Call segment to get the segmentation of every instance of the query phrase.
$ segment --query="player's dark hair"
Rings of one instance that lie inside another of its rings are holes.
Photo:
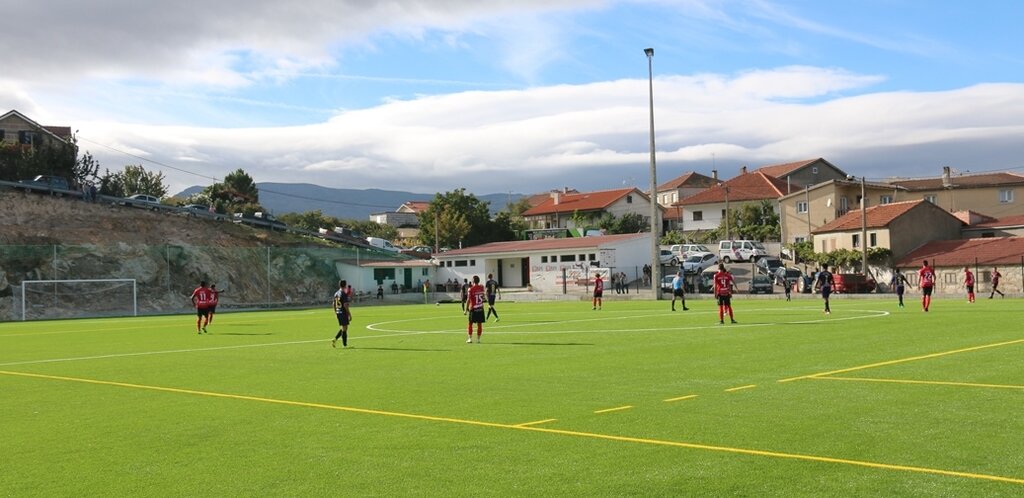
[[[480,281],[479,276],[475,275],[472,277],[474,285],[475,284],[479,284]]]
[[[203,279],[200,283],[201,288],[202,287],[206,287],[207,286],[207,282],[204,280]]]
[[[928,266],[928,261],[926,260],[924,260],[923,263],[924,266]]]
[[[720,263],[719,266],[719,270],[724,272],[726,269],[724,263]]]
[[[216,284],[211,284],[210,287],[211,289],[215,289],[216,288]]]
[[[339,281],[339,287],[342,288],[346,288],[347,286],[347,281],[343,279]]]
[[[493,274],[491,273],[489,273],[487,277],[489,278],[487,279],[489,279],[493,278]]]
[[[829,266],[827,263],[822,265],[822,269],[823,271],[827,271]]]

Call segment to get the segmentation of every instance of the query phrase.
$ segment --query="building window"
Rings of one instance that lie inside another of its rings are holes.
[[[722,209],[721,212],[721,219],[726,219],[727,214],[725,209]]]
[[[588,256],[588,260],[591,261],[596,261],[596,254],[592,253],[591,252]]]
[[[880,198],[880,204],[883,205],[889,204],[893,202],[893,197],[890,195],[882,195]]]
[[[0,129],[0,142],[2,142],[4,140],[5,136],[5,130]]]
[[[827,247],[827,241],[822,239],[821,252],[824,252],[822,253],[828,252]]]
[[[877,233],[872,232],[868,235],[869,237],[869,247],[877,247]]]
[[[678,201],[678,192],[674,192],[671,197],[673,203]]]
[[[428,270],[427,268],[423,268],[421,274],[424,276],[428,276],[429,274]]]
[[[806,241],[805,237],[803,237],[797,236],[799,237],[795,237],[794,242],[797,243],[802,243]]]
[[[546,256],[541,256],[541,263],[547,263],[548,261],[548,257]]]
[[[375,268],[373,271],[373,277],[379,284],[383,282],[383,280],[395,280],[395,269],[391,268],[385,269]]]
[[[476,266],[476,261],[474,260],[470,260],[469,263],[470,266]]]
[[[844,213],[849,210],[848,209],[848,198],[844,196],[842,196],[839,200],[839,209]]]
[[[457,260],[454,262],[454,266],[457,267],[466,267],[468,262],[465,260]]]
[[[995,233],[993,232],[982,232],[981,237],[982,238],[991,238],[995,237]]]
[[[943,272],[943,280],[945,284],[950,285],[958,284],[960,281],[960,275],[957,273]]]
[[[627,204],[631,204],[633,201],[632,195],[628,195],[627,194],[626,199]]]
[[[35,140],[35,133],[31,131],[26,131],[22,130],[24,131],[19,131],[19,143],[29,145],[33,144]]]
[[[1011,189],[1004,189],[999,191],[999,203],[1010,203],[1014,202],[1014,191]]]
[[[703,215],[702,211],[693,211],[692,214],[692,220],[695,221],[702,221],[703,219]]]
[[[560,261],[563,262],[572,262],[576,261],[576,257],[577,256],[569,254],[571,255],[561,255],[561,257]]]
[[[808,212],[808,203],[804,201],[798,201],[796,205],[796,209],[798,214],[803,214]]]
[[[923,199],[931,203],[935,204],[937,199],[935,195],[925,195]]]
[[[855,249],[860,247],[860,234],[852,234],[852,245]]]

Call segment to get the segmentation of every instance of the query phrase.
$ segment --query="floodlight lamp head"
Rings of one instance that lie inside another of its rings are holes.
[[[652,48],[645,48],[644,51],[647,57],[653,57],[654,53],[654,49]]]

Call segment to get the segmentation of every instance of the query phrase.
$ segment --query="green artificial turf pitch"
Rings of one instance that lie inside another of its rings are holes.
[[[521,303],[499,301],[500,322],[486,322],[482,344],[465,344],[465,320],[457,304],[355,307],[348,349],[329,346],[338,325],[330,309],[218,314],[207,335],[196,335],[194,316],[170,316],[0,324],[0,455],[0,496],[444,495],[616,496],[721,495],[768,496],[1022,496],[1024,488],[1024,313],[1017,299],[981,300],[974,304],[938,297],[927,314],[912,297],[902,310],[890,299],[834,299],[832,315],[823,316],[817,299],[787,301],[735,298],[737,324],[720,326],[713,301],[690,300],[690,311],[670,312],[668,301],[616,301],[612,296],[595,312],[589,302]]]

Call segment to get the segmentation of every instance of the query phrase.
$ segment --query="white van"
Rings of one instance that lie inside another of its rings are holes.
[[[394,252],[398,252],[401,250],[390,243],[391,242],[381,238],[375,237],[366,237],[366,241],[372,246],[378,248],[388,251]]]
[[[767,249],[762,243],[751,240],[726,240],[720,241],[719,250],[719,259],[725,263],[730,263],[734,261],[746,261],[751,260],[755,261],[762,257],[767,256]]]

